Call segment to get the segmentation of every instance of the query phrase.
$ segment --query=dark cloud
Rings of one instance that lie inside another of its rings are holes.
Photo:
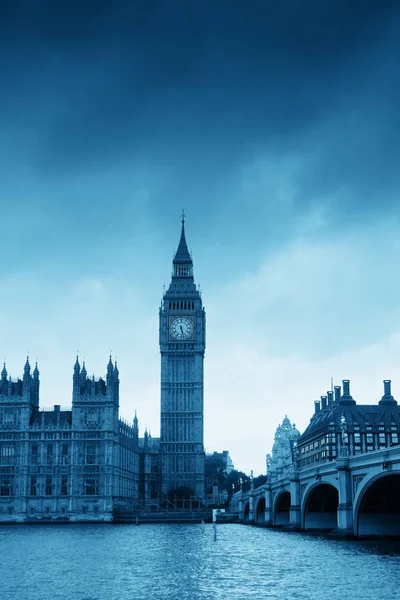
[[[240,229],[247,243],[264,238],[277,239],[294,231],[296,214],[310,209],[314,203],[326,204],[333,217],[344,210],[355,213],[361,202],[377,207],[377,195],[388,197],[399,181],[395,161],[399,123],[397,101],[400,91],[396,61],[400,50],[398,2],[336,1],[332,2],[289,0],[285,2],[256,1],[184,2],[177,1],[109,2],[102,1],[36,2],[15,0],[1,3],[0,30],[2,101],[0,148],[48,179],[115,168],[125,169],[125,197],[141,182],[153,186],[148,205],[164,216],[176,200],[180,206],[189,196],[196,216],[207,206],[210,216],[210,229],[231,210],[233,218],[242,213],[247,200],[255,210],[243,216],[253,227],[243,228],[242,219],[231,219],[231,239],[235,240]],[[248,199],[239,191],[243,167],[261,158],[278,166],[292,160],[300,165],[294,177],[295,192],[294,217],[281,220],[282,208],[275,205],[273,189],[267,199],[261,188],[253,191],[260,197]],[[108,202],[99,195],[96,201],[101,209]],[[83,201],[77,193],[75,203]]]
[[[234,144],[250,145],[289,136],[331,107],[340,91],[334,84],[355,67],[359,69],[365,50],[382,40],[387,22],[394,13],[395,3],[337,2],[330,3],[289,1],[282,3],[261,1],[244,4],[240,2],[146,2],[10,2],[2,5],[3,66],[6,71],[5,100],[11,113],[6,116],[12,121],[14,105],[16,118],[35,132],[37,156],[63,165],[126,151],[141,152],[144,142],[163,155],[171,142],[179,150],[198,140],[204,147],[211,139],[217,150],[226,150]]]

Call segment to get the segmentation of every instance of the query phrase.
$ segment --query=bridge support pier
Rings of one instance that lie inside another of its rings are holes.
[[[244,521],[243,506],[243,502],[242,497],[239,501],[238,509],[239,511],[239,521],[243,523]]]
[[[289,514],[289,523],[290,529],[301,530],[301,515],[300,492],[300,484],[297,472],[294,472],[290,479],[290,492],[291,502]]]
[[[351,482],[351,475],[349,467],[349,456],[341,456],[337,458],[336,465],[338,476],[339,498],[339,502],[337,516],[337,534],[354,535],[353,518],[352,493]]]
[[[273,502],[271,484],[267,483],[265,490],[265,525],[268,526],[272,526],[273,522]]]
[[[250,489],[249,496],[249,514],[248,523],[250,524],[254,524],[255,522],[255,504],[254,491]]]

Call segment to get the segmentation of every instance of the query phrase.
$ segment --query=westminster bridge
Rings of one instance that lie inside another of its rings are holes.
[[[335,461],[328,461],[309,468],[299,468],[295,460],[284,469],[280,477],[273,480],[269,476],[266,484],[241,495],[238,502],[239,518],[244,523],[303,531],[318,530],[332,530],[338,534],[354,536],[383,535],[400,536],[400,445],[350,456],[346,447],[339,448],[339,455]]]

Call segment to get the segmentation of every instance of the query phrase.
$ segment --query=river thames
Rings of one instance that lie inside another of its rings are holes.
[[[200,525],[174,525],[139,525],[0,526],[0,563],[1,599],[26,600],[50,600],[65,599],[88,600],[135,600],[164,599],[183,600],[308,599],[397,600],[400,596],[400,543],[387,541],[340,541],[319,537],[237,525],[219,525],[215,542],[212,526],[207,524],[204,531]]]

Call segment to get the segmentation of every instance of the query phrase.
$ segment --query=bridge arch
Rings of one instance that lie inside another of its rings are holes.
[[[265,523],[265,512],[266,506],[265,495],[263,494],[258,498],[256,506],[256,524],[261,525]]]
[[[360,491],[354,509],[354,518],[355,534],[359,536],[367,536],[371,535],[380,536],[393,536],[400,537],[400,472],[384,472],[371,477],[364,485]]]
[[[246,501],[243,508],[243,522],[245,523],[249,521],[250,509],[250,505],[249,501]]]
[[[275,497],[273,516],[273,524],[276,526],[280,526],[289,525],[290,521],[290,517],[291,495],[288,490],[283,490]]]
[[[337,514],[339,502],[339,496],[337,487],[328,482],[318,482],[309,488],[303,500],[302,513],[302,528],[305,530],[330,530],[337,527]]]

